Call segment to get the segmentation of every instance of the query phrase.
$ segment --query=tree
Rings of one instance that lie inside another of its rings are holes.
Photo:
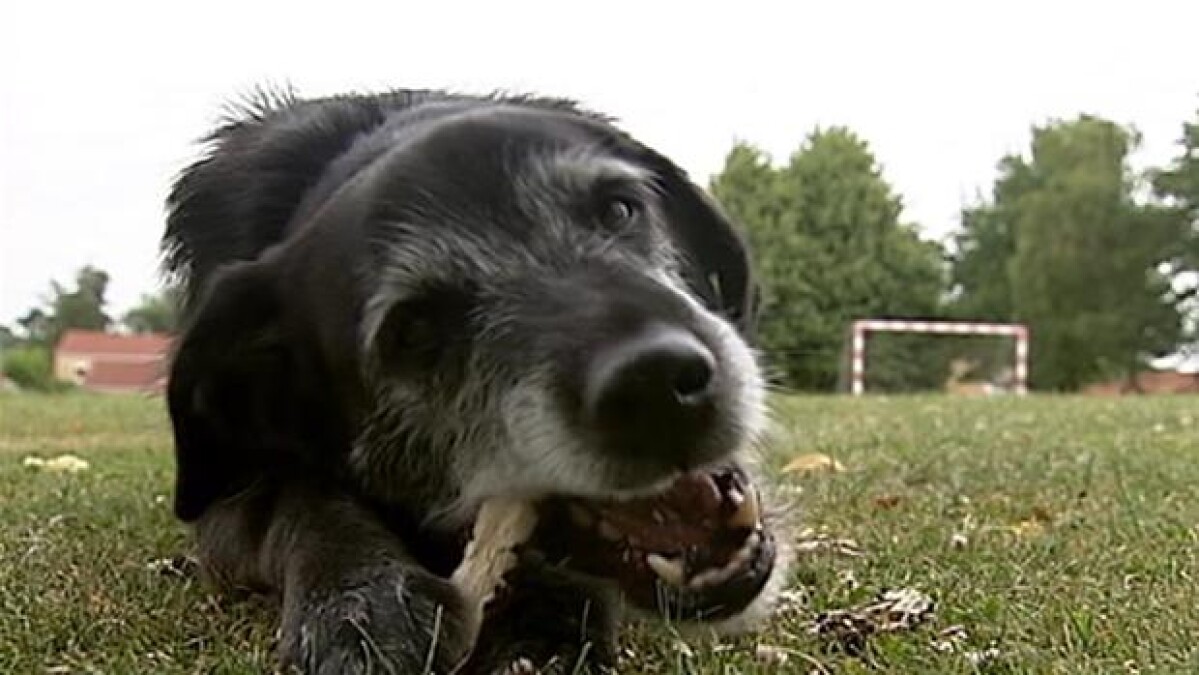
[[[176,331],[178,318],[178,292],[173,288],[167,288],[159,295],[143,294],[139,305],[127,312],[122,319],[122,323],[131,331],[135,333],[170,333]]]
[[[55,333],[53,318],[41,308],[31,308],[24,317],[17,320],[24,333],[23,341],[44,346],[53,345]]]
[[[769,362],[788,386],[812,390],[831,390],[837,385],[844,366],[847,328],[854,319],[872,317],[925,317],[936,314],[943,285],[940,247],[920,239],[914,226],[901,223],[902,203],[884,179],[867,144],[846,128],[813,131],[784,167],[773,167],[767,155],[747,144],[737,144],[728,155],[723,171],[712,179],[711,191],[734,218],[745,226],[754,252],[757,271],[763,286],[761,340]],[[877,388],[930,386],[941,383],[941,372],[914,358],[910,338],[895,336],[872,346],[871,385]]]
[[[1140,140],[1133,131],[1097,117],[1085,116],[1034,128],[1029,157],[1004,157],[992,200],[966,209],[953,256],[954,313],[987,319],[1020,321],[1031,325],[1033,340],[1032,385],[1042,388],[1068,391],[1101,376],[1137,373],[1148,357],[1165,353],[1177,345],[1181,335],[1180,298],[1171,288],[1172,273],[1164,266],[1185,235],[1169,210],[1134,199],[1139,178],[1128,169],[1127,156]]]
[[[1185,235],[1177,243],[1167,264],[1175,274],[1193,273],[1199,270],[1199,110],[1193,122],[1184,123],[1182,136],[1179,142],[1181,151],[1169,168],[1152,173],[1151,178],[1155,193],[1163,199],[1179,220],[1176,225]],[[1195,291],[1193,282],[1188,292],[1193,295]]]
[[[106,302],[105,296],[110,277],[106,272],[87,265],[77,273],[75,290],[69,291],[56,281],[51,280],[51,291],[49,299],[44,301],[45,307],[33,307],[17,322],[24,331],[23,341],[51,349],[67,329],[105,330],[113,323],[104,310]]]
[[[1173,200],[1173,205],[1185,215],[1193,226],[1199,227],[1199,111],[1197,111],[1195,121],[1184,123],[1182,136],[1179,143],[1182,147],[1181,152],[1169,168],[1155,173],[1153,177],[1153,185],[1159,195]]]
[[[22,389],[46,391],[56,389],[52,371],[52,360],[49,350],[43,346],[27,345],[4,350],[0,369],[6,377]]]
[[[1015,251],[1017,213],[1014,206],[1032,185],[1032,177],[1028,166],[1018,157],[1007,157],[999,162],[999,173],[990,202],[984,201],[962,210],[960,231],[953,237],[952,251],[949,255],[951,286],[954,297],[950,310],[955,317],[966,320],[1008,321],[1013,317],[1013,299],[1008,266]]]
[[[66,329],[106,330],[111,324],[113,320],[104,312],[105,296],[110,277],[106,272],[90,266],[86,266],[77,273],[75,291],[67,292],[58,282],[52,282],[53,294],[52,305],[55,331],[53,343]]]

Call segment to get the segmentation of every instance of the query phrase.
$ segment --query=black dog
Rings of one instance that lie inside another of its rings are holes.
[[[763,387],[746,339],[753,319],[753,290],[745,245],[718,208],[671,162],[613,127],[608,119],[559,100],[397,91],[311,100],[266,96],[240,110],[210,136],[208,154],[182,173],[172,191],[164,247],[166,268],[185,289],[186,324],[172,366],[168,395],[177,457],[176,513],[196,528],[203,570],[220,586],[281,594],[281,659],[307,672],[500,672],[517,659],[565,672],[612,663],[617,599],[658,614],[720,626],[762,612],[785,567],[741,454],[761,431]],[[449,582],[481,501],[498,495],[537,500],[541,525],[488,613],[477,643],[463,630],[464,600]]]

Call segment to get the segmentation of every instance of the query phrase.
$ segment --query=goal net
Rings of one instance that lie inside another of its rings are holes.
[[[850,392],[855,396],[865,393],[866,373],[869,361],[867,353],[870,333],[898,333],[961,336],[1007,337],[1013,339],[1014,345],[1011,391],[1021,395],[1027,393],[1027,384],[1029,349],[1029,329],[1022,324],[1011,324],[941,321],[923,321],[868,319],[855,321],[852,325],[850,376]]]

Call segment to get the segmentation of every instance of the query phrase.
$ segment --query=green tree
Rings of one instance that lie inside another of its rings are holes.
[[[1199,272],[1199,110],[1193,122],[1184,122],[1182,135],[1179,141],[1181,151],[1168,168],[1153,173],[1151,180],[1156,194],[1164,200],[1167,208],[1171,210],[1180,221],[1175,226],[1187,236],[1179,239],[1167,264],[1175,274]],[[1196,292],[1194,282],[1183,292],[1192,299]]]
[[[178,293],[172,288],[168,288],[159,295],[143,294],[140,303],[122,317],[122,323],[131,331],[135,333],[170,333],[176,331],[178,318]]]
[[[845,363],[847,328],[854,319],[873,317],[926,317],[937,313],[944,283],[940,247],[919,237],[915,227],[901,222],[902,202],[883,178],[867,143],[845,128],[813,131],[784,167],[774,167],[763,152],[747,144],[737,144],[727,156],[724,170],[712,179],[711,190],[732,216],[746,227],[763,287],[761,341],[769,362],[788,386],[810,390],[831,390],[837,385]],[[872,347],[870,385],[876,389],[926,387],[941,383],[943,372],[914,357],[911,338],[885,338]]]
[[[49,350],[44,346],[26,345],[7,349],[3,352],[0,366],[5,376],[22,389],[45,391],[56,388],[52,372],[52,362]]]
[[[1174,206],[1182,211],[1189,219],[1192,224],[1199,225],[1199,110],[1194,121],[1184,123],[1182,136],[1179,142],[1182,151],[1169,168],[1158,172],[1153,177],[1154,187],[1158,194],[1172,200]]]
[[[104,312],[105,296],[110,277],[107,273],[91,266],[85,266],[76,275],[76,290],[67,292],[58,282],[52,282],[53,294],[52,306],[54,321],[54,343],[66,329],[106,330],[111,324],[113,320]]]
[[[28,313],[17,321],[24,331],[23,341],[52,349],[63,333],[69,329],[105,330],[111,326],[113,320],[104,312],[105,296],[110,277],[107,273],[91,266],[84,266],[76,275],[74,290],[68,290],[59,282],[52,280],[49,299],[44,301],[44,306],[31,308]]]
[[[1030,325],[1033,336],[1032,385],[1045,389],[1070,390],[1101,376],[1136,373],[1148,357],[1170,351],[1181,339],[1180,298],[1171,288],[1172,274],[1164,266],[1185,235],[1172,211],[1134,199],[1140,180],[1128,167],[1127,158],[1139,140],[1135,132],[1098,117],[1085,116],[1034,128],[1029,157],[1005,157],[991,201],[966,209],[953,256],[954,313],[978,318],[1021,321]]]
[[[18,345],[19,341],[13,330],[9,327],[4,325],[0,325],[0,350],[10,348]]]
[[[999,176],[993,189],[991,201],[983,201],[962,210],[961,229],[953,238],[953,245],[949,257],[951,264],[950,273],[953,299],[949,310],[955,317],[966,320],[1006,321],[1013,318],[1013,298],[1008,267],[1016,249],[1016,204],[1032,185],[1032,177],[1028,166],[1018,157],[1005,157],[999,164]]]
[[[53,318],[44,309],[35,307],[30,309],[25,316],[17,320],[18,325],[21,326],[24,336],[22,341],[38,345],[49,346],[54,342],[56,333]]]

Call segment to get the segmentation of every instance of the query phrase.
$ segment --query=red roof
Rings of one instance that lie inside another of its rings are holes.
[[[170,336],[161,334],[125,335],[94,331],[70,329],[63,334],[57,346],[57,351],[76,354],[161,357],[167,353],[171,340]]]
[[[157,388],[160,380],[165,377],[165,365],[160,362],[116,362],[96,361],[86,374],[84,386],[88,388],[134,390],[152,390]]]

